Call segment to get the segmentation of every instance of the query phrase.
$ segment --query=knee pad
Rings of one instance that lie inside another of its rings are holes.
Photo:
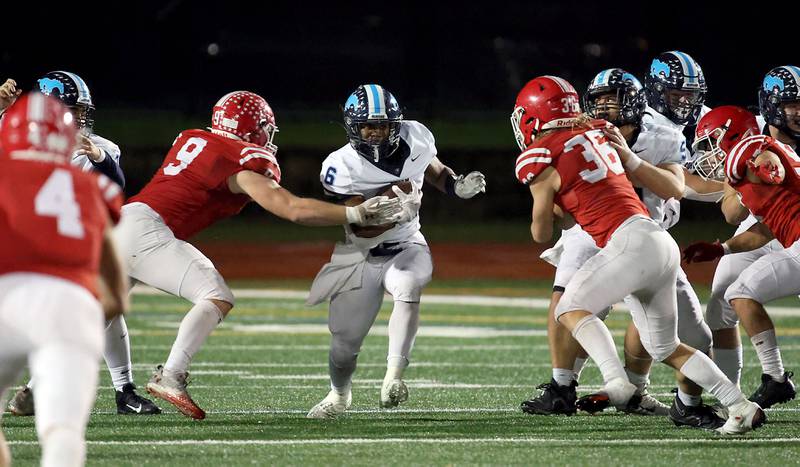
[[[391,277],[386,279],[385,287],[392,296],[395,301],[412,302],[419,302],[424,288],[431,280],[431,274],[420,274],[413,271],[407,271],[402,273],[396,274]]]
[[[680,344],[680,341],[676,340],[669,342],[658,343],[646,342],[643,338],[642,344],[653,359],[660,362],[672,355]]]
[[[234,297],[232,292],[221,275],[216,269],[210,261],[194,260],[186,272],[180,286],[179,295],[193,303],[196,303],[201,300],[218,300],[227,302],[234,306]]]
[[[728,302],[724,300],[723,294],[712,294],[707,305],[705,320],[711,330],[714,331],[722,329],[729,329],[737,327],[739,322],[738,317]]]
[[[712,344],[712,339],[711,330],[705,322],[695,323],[689,326],[683,327],[680,326],[680,321],[679,319],[678,334],[680,341],[706,354],[709,354]]]

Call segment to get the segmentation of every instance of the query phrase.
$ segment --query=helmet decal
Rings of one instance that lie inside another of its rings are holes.
[[[64,86],[62,82],[54,79],[48,78],[42,78],[38,80],[40,92],[47,95],[52,95],[53,91],[57,90],[62,96],[64,93]]]
[[[661,74],[665,78],[669,78],[671,73],[669,66],[665,63],[657,59],[654,59],[651,65],[651,76],[657,77]]]

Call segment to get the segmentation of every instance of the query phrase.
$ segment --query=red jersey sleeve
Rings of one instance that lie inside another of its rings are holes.
[[[124,199],[121,188],[117,184],[112,182],[109,178],[104,175],[100,174],[97,178],[97,182],[101,195],[110,218],[115,226],[119,221],[121,216],[121,209]]]
[[[515,171],[517,179],[524,184],[528,184],[532,182],[534,178],[543,172],[547,167],[551,166],[553,160],[551,150],[547,148],[534,146],[527,149],[517,158]]]
[[[225,156],[234,161],[244,170],[248,170],[265,175],[273,179],[280,184],[281,176],[281,170],[274,150],[249,144],[245,144],[237,154],[230,151],[226,151]]]

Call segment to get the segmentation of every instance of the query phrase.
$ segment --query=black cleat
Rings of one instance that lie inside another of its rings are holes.
[[[123,386],[122,391],[115,391],[116,395],[117,413],[127,415],[152,415],[161,413],[161,409],[150,400],[139,395],[135,391],[136,387],[131,383],[128,383]]]
[[[725,425],[726,420],[718,416],[712,407],[701,403],[698,407],[686,406],[676,395],[669,410],[669,417],[676,426],[689,426],[689,427],[715,430]]]
[[[558,415],[562,414],[570,416],[576,413],[576,406],[577,394],[576,392],[577,382],[573,381],[569,386],[559,386],[554,379],[548,383],[544,383],[536,387],[542,392],[539,395],[521,403],[520,407],[522,411],[529,414],[548,415]]]
[[[793,372],[784,372],[784,382],[781,383],[774,380],[770,375],[762,374],[761,378],[762,382],[758,389],[752,395],[749,400],[758,404],[763,409],[769,408],[776,404],[787,402],[795,398],[796,394],[795,387],[791,379]]]

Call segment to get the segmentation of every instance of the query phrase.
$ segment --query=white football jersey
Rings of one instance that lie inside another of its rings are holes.
[[[676,128],[655,123],[651,118],[647,122],[643,119],[640,132],[635,142],[631,148],[639,157],[655,166],[672,163],[682,165],[686,158],[687,154],[685,137]],[[642,200],[655,221],[661,224],[664,219],[665,201],[647,188],[642,188]]]
[[[95,134],[89,134],[88,137],[99,149],[105,153],[106,157],[111,157],[119,166],[119,161],[121,156],[121,152],[118,146],[111,141]],[[87,156],[83,153],[79,154],[75,152],[71,160],[71,164],[75,166],[80,167],[82,171],[87,172],[92,171],[94,166]]]
[[[377,165],[371,160],[361,156],[348,144],[330,154],[322,163],[320,178],[325,190],[335,195],[346,196],[360,195],[368,199],[381,193],[391,184],[404,180],[412,181],[421,187],[424,181],[425,171],[437,152],[433,135],[423,124],[415,121],[402,121],[400,129],[400,148],[388,159],[401,158],[393,163]],[[347,242],[370,249],[381,242],[393,242],[410,241],[426,243],[420,231],[419,215],[409,222],[398,225],[377,237],[369,239],[357,237],[353,234],[349,226],[345,226]]]

